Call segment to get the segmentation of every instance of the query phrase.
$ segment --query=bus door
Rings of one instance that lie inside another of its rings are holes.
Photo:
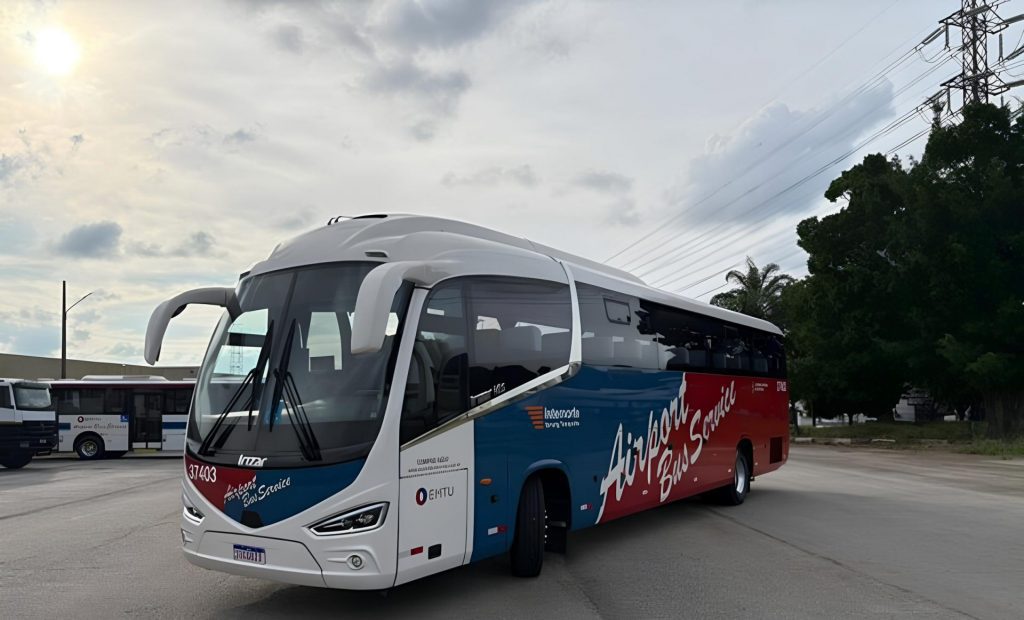
[[[468,483],[470,454],[473,444],[471,422],[435,438],[403,450],[400,457],[401,467],[399,486],[399,528],[397,585],[461,565],[466,561],[467,541],[471,540],[472,527],[467,518],[470,505]]]
[[[160,391],[146,391],[134,390],[133,395],[133,414],[132,418],[133,426],[131,432],[133,449],[145,448],[160,449],[162,445],[162,423],[164,394]]]
[[[183,451],[185,446],[185,437],[189,405],[192,394],[191,388],[177,388],[166,390],[165,405],[162,418],[162,444],[161,449],[165,451]]]

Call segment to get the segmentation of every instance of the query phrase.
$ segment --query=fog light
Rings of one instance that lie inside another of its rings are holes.
[[[185,544],[187,543],[187,536],[186,531],[182,529],[181,531],[182,543]]]
[[[360,570],[364,565],[364,561],[362,557],[357,554],[352,554],[347,560],[348,565],[354,570]]]

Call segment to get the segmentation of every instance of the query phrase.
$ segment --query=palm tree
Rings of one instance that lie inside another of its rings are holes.
[[[770,320],[777,312],[782,290],[795,281],[792,277],[779,273],[780,267],[775,263],[770,263],[760,270],[751,258],[747,256],[746,261],[747,269],[745,273],[739,270],[730,270],[726,276],[726,281],[734,283],[738,286],[732,290],[715,295],[709,303],[759,318]]]

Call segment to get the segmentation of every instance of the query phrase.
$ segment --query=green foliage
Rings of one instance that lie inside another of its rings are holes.
[[[1020,118],[1012,122],[1010,110],[989,105],[967,107],[961,125],[934,128],[921,162],[906,169],[899,160],[872,154],[831,183],[825,197],[848,202],[836,215],[805,220],[798,225],[799,244],[809,253],[809,277],[784,291],[782,305],[788,318],[792,353],[791,373],[795,395],[808,400],[816,410],[874,413],[897,402],[903,384],[926,386],[936,397],[961,407],[983,401],[992,437],[1012,438],[1024,430],[1024,125]]]
[[[747,257],[746,261],[747,271],[731,270],[726,276],[726,280],[737,285],[734,289],[714,296],[710,301],[712,304],[755,317],[778,322],[781,317],[779,311],[782,290],[793,282],[793,278],[787,275],[781,274],[779,265],[770,263],[759,269],[751,258]]]

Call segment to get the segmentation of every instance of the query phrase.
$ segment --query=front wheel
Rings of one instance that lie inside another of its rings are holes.
[[[97,435],[90,434],[81,437],[75,442],[74,449],[81,460],[94,460],[102,457],[105,449],[103,440]]]
[[[746,456],[741,450],[737,450],[736,455],[735,464],[733,470],[733,480],[731,484],[722,487],[715,490],[714,497],[719,503],[726,505],[739,505],[743,503],[750,489],[751,467]]]
[[[512,574],[519,577],[536,577],[541,573],[545,543],[545,503],[542,483],[538,477],[531,477],[524,485],[519,501],[514,538],[510,551],[511,569]]]
[[[0,457],[0,465],[9,469],[19,469],[27,465],[31,461],[34,456],[32,452],[14,452]]]

